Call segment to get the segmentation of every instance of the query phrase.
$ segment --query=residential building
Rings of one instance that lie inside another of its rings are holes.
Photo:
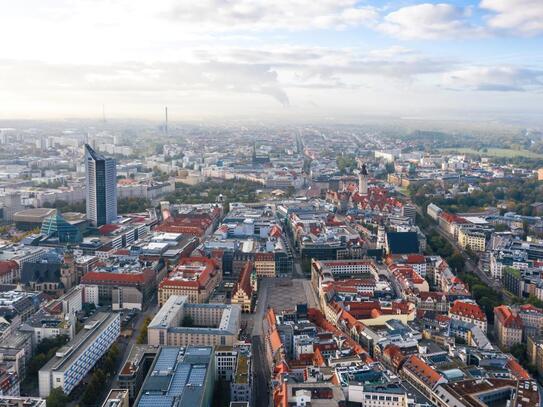
[[[484,252],[486,247],[486,235],[483,233],[478,231],[465,228],[460,228],[458,235],[458,242],[463,249],[467,249],[468,248],[476,252]]]
[[[449,316],[454,319],[478,326],[486,335],[487,332],[487,319],[486,315],[482,309],[475,302],[463,300],[456,300],[452,305],[449,311]]]
[[[522,343],[523,325],[522,320],[516,310],[512,309],[505,305],[501,305],[494,308],[494,320],[496,337],[499,345],[502,349],[508,349],[517,344]]]

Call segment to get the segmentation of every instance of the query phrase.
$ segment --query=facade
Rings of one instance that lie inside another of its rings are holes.
[[[494,321],[497,340],[501,349],[508,349],[512,346],[522,342],[523,328],[522,320],[516,311],[511,309],[507,305],[502,305],[494,308]]]
[[[141,309],[153,295],[156,289],[155,271],[148,269],[143,269],[142,271],[130,272],[91,271],[85,274],[81,280],[81,285],[84,290],[84,301],[87,303],[93,303],[96,305],[107,305],[111,304],[116,309],[129,309],[136,308]]]
[[[196,304],[188,303],[188,297],[171,295],[148,326],[148,344],[158,346],[189,346],[193,345],[224,346],[232,346],[236,342],[240,326],[241,310],[238,305],[212,304]],[[186,321],[190,320],[190,326]]]
[[[116,340],[120,334],[120,314],[108,313],[98,313],[87,321],[82,331],[66,345],[59,349],[56,354],[39,372],[39,391],[40,397],[47,397],[53,388],[60,387],[65,394],[69,394],[81,381]]]
[[[10,260],[2,260],[0,263],[0,284],[12,284],[16,282],[16,281],[20,279],[20,270],[19,265],[16,261]]]
[[[216,378],[229,382],[231,381],[233,377],[236,370],[238,351],[231,346],[219,346],[215,348],[215,360]]]
[[[234,288],[232,292],[231,304],[238,304],[241,308],[242,312],[252,312],[253,287],[251,283],[251,276],[253,272],[253,265],[251,262],[247,262],[242,271],[240,275],[239,279]]]
[[[486,237],[484,233],[463,228],[460,228],[458,235],[458,242],[463,249],[469,248],[474,251],[479,252],[484,252],[486,247]]]
[[[255,253],[255,260],[254,264],[257,277],[276,277],[276,269],[275,258],[274,253],[269,252],[265,253]]]
[[[94,226],[100,226],[106,224],[114,223],[117,218],[117,191],[116,168],[116,161],[111,158],[107,158],[97,153],[87,144],[85,148],[86,186],[86,211],[87,217]]]
[[[211,407],[212,403],[215,379],[214,352],[211,346],[190,346],[185,349],[177,347],[161,347],[150,369],[151,373],[147,376],[137,399],[133,405],[139,407],[179,406],[200,407]]]
[[[60,243],[73,244],[81,242],[82,240],[80,229],[66,221],[60,214],[57,213],[44,219],[41,228],[41,233],[50,239],[54,239]]]
[[[380,384],[352,384],[350,383],[348,387],[348,395],[349,402],[359,403],[363,407],[406,407],[410,406],[409,397],[405,388],[396,383]]]

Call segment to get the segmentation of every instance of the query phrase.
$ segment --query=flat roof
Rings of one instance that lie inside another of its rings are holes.
[[[213,348],[208,346],[171,347],[161,347],[157,356],[144,383],[138,400],[134,405],[138,407],[158,407],[187,406],[196,407],[201,405],[206,393],[205,386],[209,376],[209,371],[213,356]]]
[[[78,334],[67,344],[58,350],[56,355],[47,362],[40,370],[41,371],[49,370],[50,371],[61,371],[73,361],[81,356],[91,344],[95,342],[97,337],[103,333],[103,326],[110,323],[115,319],[120,319],[120,315],[116,313],[110,313],[98,312],[86,321],[84,329]],[[60,352],[64,356],[57,356]]]

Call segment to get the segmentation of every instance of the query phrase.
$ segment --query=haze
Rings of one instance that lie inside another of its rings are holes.
[[[539,0],[499,0],[434,2],[400,1],[313,0],[241,1],[210,0],[190,1],[94,0],[33,0],[22,2],[2,0],[0,4],[0,83],[1,119],[29,118],[101,117],[103,104],[108,118],[160,118],[165,105],[169,105],[171,120],[211,117],[231,117],[338,118],[377,114],[428,119],[447,118],[538,121],[543,103],[543,2]]]

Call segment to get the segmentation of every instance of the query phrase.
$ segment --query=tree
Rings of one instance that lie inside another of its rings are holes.
[[[458,273],[464,271],[465,261],[463,257],[459,252],[455,252],[454,254],[447,258],[447,262],[450,267],[456,272]]]
[[[143,344],[147,342],[147,328],[151,321],[151,317],[146,317],[141,328],[138,336],[136,342],[139,344]]]
[[[185,315],[183,318],[182,322],[182,326],[185,327],[191,327],[194,325],[194,321],[192,317],[189,315]]]
[[[526,359],[527,345],[523,343],[518,343],[520,344],[513,345],[510,349],[510,353],[518,360],[521,365],[525,365],[527,361]]]
[[[49,395],[46,400],[46,403],[48,407],[65,407],[68,403],[69,399],[68,397],[59,386],[51,390]]]

